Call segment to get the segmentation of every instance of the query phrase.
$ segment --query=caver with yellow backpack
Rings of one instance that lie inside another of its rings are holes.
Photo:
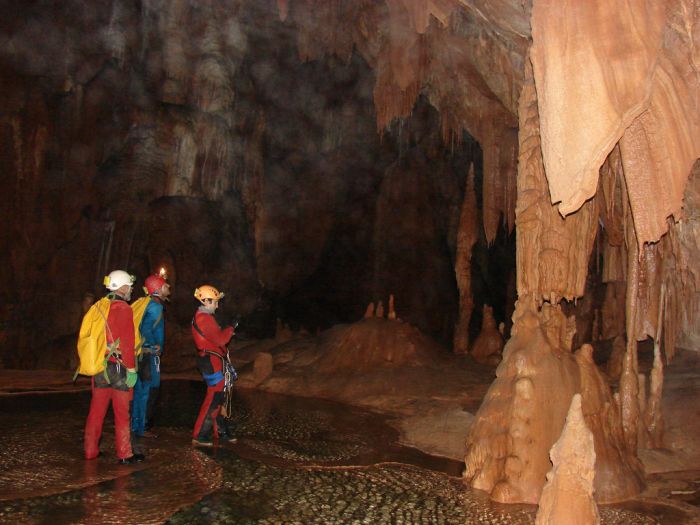
[[[130,441],[129,416],[129,405],[131,390],[137,379],[136,362],[136,334],[133,311],[129,305],[134,277],[121,270],[115,270],[105,277],[104,284],[110,292],[107,296],[96,303],[85,315],[78,340],[78,349],[80,360],[79,373],[92,376],[92,396],[90,408],[85,427],[84,442],[85,457],[89,460],[99,456],[99,445],[104,418],[111,402],[114,415],[115,429],[115,446],[119,464],[131,464],[145,459],[142,454],[133,454]]]

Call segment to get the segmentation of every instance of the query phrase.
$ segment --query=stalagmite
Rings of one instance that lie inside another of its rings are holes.
[[[455,274],[459,291],[459,309],[458,318],[455,328],[453,342],[453,353],[458,354],[464,354],[468,353],[469,325],[473,309],[473,302],[471,284],[471,257],[473,247],[477,240],[477,206],[474,188],[474,165],[470,164],[469,171],[460,216],[460,220],[458,228],[455,262]]]
[[[378,301],[375,313],[375,317],[379,318],[383,318],[384,316],[384,310],[383,301]]]
[[[625,353],[625,340],[623,336],[617,336],[613,341],[612,346],[612,350],[606,366],[606,371],[611,380],[616,381],[619,379],[622,371],[622,365]]]
[[[558,440],[553,446],[549,454],[554,468],[547,474],[547,483],[543,489],[536,518],[535,525],[592,525],[600,523],[600,518],[593,494],[594,465],[596,458],[594,447],[593,435],[586,425],[583,415],[580,394],[575,394],[572,399],[564,428]]]
[[[375,306],[373,302],[370,302],[367,307],[364,316],[363,316],[365,319],[374,317],[375,315]]]
[[[388,319],[395,320],[397,317],[395,309],[394,295],[392,293],[389,298],[389,309],[387,317]]]
[[[639,493],[644,487],[644,478],[643,467],[636,455],[636,450],[628,450],[625,443],[619,406],[606,379],[598,369],[593,359],[593,347],[589,344],[584,344],[575,354],[575,359],[578,364],[581,382],[582,408],[587,426],[593,434],[596,453],[596,459],[594,484],[596,501],[608,503],[623,500]]]
[[[495,501],[536,503],[539,499],[546,473],[549,469],[548,451],[561,432],[568,407],[568,400],[578,391],[580,382],[578,368],[570,352],[571,326],[559,307],[546,304],[539,310],[533,298],[520,298],[516,304],[512,334],[503,351],[503,359],[496,371],[496,379],[488,391],[476,417],[467,440],[464,477],[476,488],[489,492]],[[556,390],[557,396],[549,395]]]
[[[666,291],[666,287],[662,283],[660,294],[658,318],[658,331],[654,340],[654,356],[653,367],[650,374],[650,379],[649,398],[643,413],[644,425],[639,425],[644,427],[647,435],[647,447],[654,449],[663,448],[663,440],[664,424],[661,404],[663,385],[663,361],[661,355],[661,331]]]
[[[639,414],[643,417],[647,410],[646,387],[646,376],[642,373],[638,373],[638,400]],[[646,426],[643,424],[639,424],[638,428],[637,445],[639,449],[648,448],[649,438]]]
[[[626,234],[628,257],[626,304],[626,335],[627,339],[625,355],[623,361],[619,387],[623,429],[628,450],[633,451],[637,449],[638,425],[639,424],[637,343],[635,326],[637,312],[639,272],[639,264],[636,237],[632,225],[632,221],[628,220],[626,227]]]
[[[482,326],[481,331],[471,348],[470,353],[477,362],[490,365],[496,365],[501,359],[501,353],[504,343],[502,335],[496,327],[496,323],[493,314],[493,308],[488,305],[484,305],[483,309]]]

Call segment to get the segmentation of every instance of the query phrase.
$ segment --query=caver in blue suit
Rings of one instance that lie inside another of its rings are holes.
[[[146,309],[140,324],[140,328],[143,344],[142,358],[139,364],[139,378],[134,388],[131,429],[135,436],[143,436],[146,430],[147,420],[150,416],[148,408],[153,407],[160,385],[160,358],[163,352],[165,331],[164,310],[160,297],[153,295]]]

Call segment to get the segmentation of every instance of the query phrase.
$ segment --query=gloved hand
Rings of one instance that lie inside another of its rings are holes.
[[[128,388],[133,388],[137,381],[138,375],[136,371],[136,369],[127,369],[127,371],[126,384]]]

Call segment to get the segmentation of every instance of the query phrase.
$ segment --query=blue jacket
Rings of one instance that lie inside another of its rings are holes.
[[[147,306],[140,324],[140,331],[143,338],[143,342],[144,346],[152,346],[159,345],[162,353],[164,346],[165,327],[164,319],[163,306],[157,299],[152,299]]]

